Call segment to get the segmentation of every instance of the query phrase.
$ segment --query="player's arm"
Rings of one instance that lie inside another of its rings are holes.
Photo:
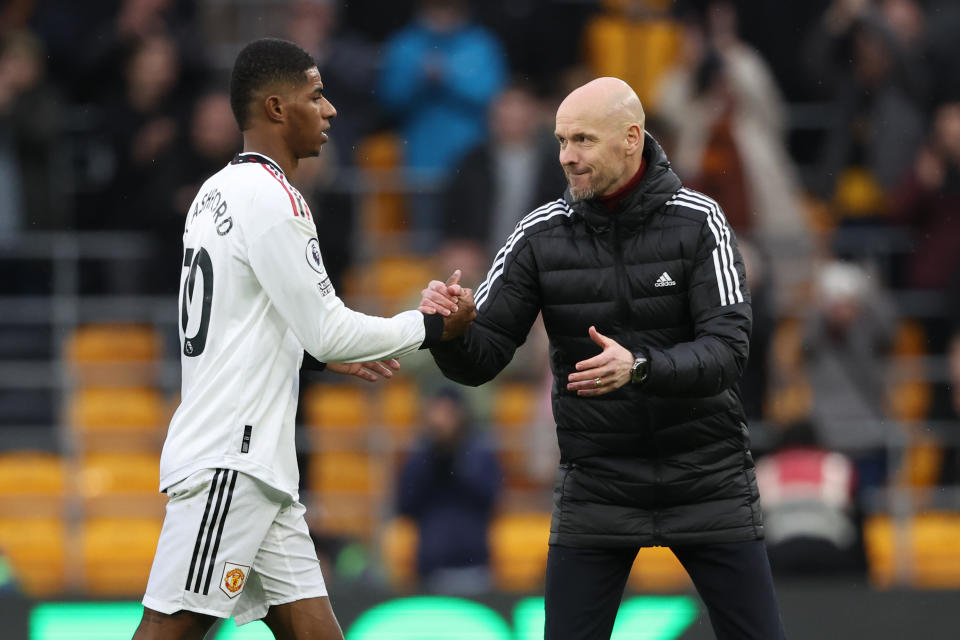
[[[248,256],[253,271],[276,309],[290,325],[307,352],[320,362],[354,363],[389,359],[438,344],[443,336],[445,323],[454,325],[458,320],[449,321],[440,316],[407,311],[390,318],[370,316],[348,309],[336,294],[323,266],[312,225],[301,219],[291,217],[277,222],[248,242]]]

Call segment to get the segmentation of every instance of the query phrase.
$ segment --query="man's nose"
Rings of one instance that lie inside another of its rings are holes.
[[[559,160],[561,165],[565,166],[569,164],[576,164],[576,155],[569,146],[566,147],[561,149],[559,153]]]
[[[325,117],[329,119],[337,116],[337,111],[335,107],[328,100],[328,108]]]

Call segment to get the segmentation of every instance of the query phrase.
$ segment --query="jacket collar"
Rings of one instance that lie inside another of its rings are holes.
[[[568,186],[564,193],[564,199],[577,216],[582,217],[589,226],[597,231],[607,229],[615,218],[622,227],[633,228],[640,226],[650,213],[659,209],[681,188],[682,184],[679,178],[673,171],[665,153],[660,144],[646,131],[643,155],[647,163],[646,173],[634,190],[625,196],[614,211],[608,212],[603,205],[593,199],[577,201],[573,200]]]

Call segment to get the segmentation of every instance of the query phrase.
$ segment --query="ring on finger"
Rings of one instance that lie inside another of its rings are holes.
[[[598,377],[594,380],[596,388],[597,387],[601,387],[603,383],[602,380],[602,378]]]

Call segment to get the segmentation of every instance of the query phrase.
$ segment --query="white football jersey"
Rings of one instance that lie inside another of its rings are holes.
[[[402,356],[419,348],[425,339],[424,314],[409,310],[391,318],[372,317],[350,310],[338,298],[322,264],[315,224],[308,205],[274,162],[261,154],[243,153],[203,184],[186,217],[179,303],[182,376],[181,403],[171,421],[161,457],[160,474],[161,491],[202,468],[237,469],[297,498],[299,476],[296,458],[294,430],[300,368],[304,350],[322,362],[362,362]]]

